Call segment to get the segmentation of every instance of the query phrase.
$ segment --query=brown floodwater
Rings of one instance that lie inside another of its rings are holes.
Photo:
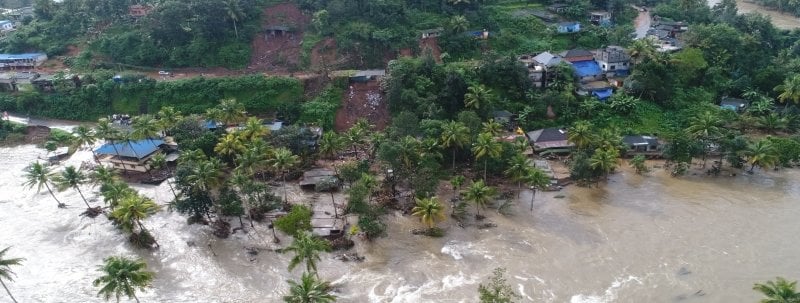
[[[560,192],[537,193],[533,212],[529,212],[530,193],[524,192],[513,216],[506,217],[487,209],[488,219],[498,227],[481,230],[472,225],[462,228],[446,221],[447,236],[438,239],[412,235],[409,230],[422,227],[417,219],[392,212],[385,216],[389,234],[371,243],[359,242],[354,250],[367,257],[363,263],[346,263],[332,259],[334,254],[324,254],[319,265],[321,277],[334,282],[341,302],[476,302],[477,286],[497,267],[507,267],[509,281],[527,302],[755,302],[758,298],[751,285],[779,276],[798,280],[800,245],[795,241],[800,213],[800,171],[788,170],[727,177],[689,176],[675,179],[658,169],[646,176],[638,176],[625,169],[611,176],[609,183],[598,188],[570,187]],[[228,239],[216,239],[207,226],[187,225],[183,216],[165,210],[145,221],[161,244],[161,250],[149,251],[130,248],[123,235],[104,218],[89,219],[77,216],[83,210],[78,195],[68,191],[57,194],[72,207],[59,210],[47,193],[37,194],[22,187],[22,169],[45,151],[29,146],[0,149],[4,167],[0,176],[0,247],[12,246],[8,256],[27,258],[23,265],[14,269],[18,277],[8,285],[20,302],[102,302],[91,283],[98,275],[96,268],[109,254],[143,257],[157,274],[153,287],[139,296],[143,302],[277,302],[287,290],[285,279],[296,279],[301,271],[287,272],[288,256],[270,251],[291,241],[284,235],[282,244],[273,244],[268,231],[263,224],[247,235],[238,232]],[[164,203],[171,195],[165,184],[161,186],[135,186],[140,192]],[[289,198],[299,202],[314,199],[292,187]],[[66,162],[76,165],[92,157],[84,151]],[[249,256],[246,248],[261,248],[259,255]],[[102,203],[90,193],[93,204]]]
[[[780,29],[790,29],[800,28],[800,18],[787,13],[784,13],[777,10],[759,5],[752,2],[740,0],[736,0],[737,6],[740,13],[744,14],[753,12],[757,12],[769,16],[776,27]],[[720,0],[707,0],[710,7],[720,2]]]

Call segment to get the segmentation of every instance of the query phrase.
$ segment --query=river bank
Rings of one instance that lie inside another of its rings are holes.
[[[410,230],[422,227],[417,218],[394,213],[387,214],[388,235],[371,243],[358,241],[355,251],[367,258],[361,263],[334,261],[334,254],[324,254],[320,263],[320,276],[336,284],[341,302],[473,302],[477,286],[496,267],[507,267],[509,282],[530,302],[659,302],[689,299],[705,302],[734,302],[755,301],[759,296],[751,290],[752,283],[782,276],[792,279],[800,267],[792,258],[800,252],[800,246],[783,240],[793,236],[800,210],[800,186],[796,181],[800,176],[796,170],[771,171],[733,177],[688,176],[674,179],[660,168],[645,176],[635,175],[625,166],[600,188],[570,187],[561,192],[537,193],[533,212],[529,211],[530,192],[523,193],[512,217],[504,217],[490,210],[487,218],[498,227],[480,230],[472,225],[462,229],[449,220],[443,226],[448,232],[442,239],[411,235]],[[277,301],[286,290],[285,280],[300,276],[285,269],[290,256],[274,253],[267,227],[258,225],[259,234],[236,234],[228,239],[216,239],[207,226],[187,225],[184,217],[164,210],[147,221],[162,247],[154,252],[132,249],[120,232],[101,216],[95,219],[79,218],[81,199],[69,190],[57,195],[73,208],[57,209],[49,195],[22,188],[22,169],[44,151],[29,145],[0,149],[7,169],[0,171],[0,192],[9,193],[0,199],[0,243],[13,246],[12,255],[27,258],[10,288],[22,302],[99,302],[90,281],[96,277],[95,267],[107,256],[116,254],[142,256],[156,273],[154,288],[141,294],[143,301],[196,302],[232,302]],[[137,190],[163,204],[172,196],[165,184],[161,186],[135,185]],[[87,159],[86,152],[79,152],[65,163],[75,165]],[[292,188],[289,199],[310,199],[302,193]],[[249,255],[247,248],[262,248],[257,256]],[[91,204],[103,203],[92,195]],[[784,243],[776,250],[775,243]]]
[[[774,9],[762,6],[755,3],[742,0],[736,0],[737,7],[740,14],[744,14],[748,13],[757,12],[770,17],[776,28],[789,30],[793,29],[800,28],[800,17],[793,16],[793,15],[781,12]],[[709,6],[713,6],[720,2],[720,0],[708,0],[707,2]]]

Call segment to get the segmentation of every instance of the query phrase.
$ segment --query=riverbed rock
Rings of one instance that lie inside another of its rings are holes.
[[[492,222],[487,222],[478,225],[478,229],[485,229],[497,227],[497,224],[496,224]]]
[[[351,254],[344,253],[334,257],[334,259],[339,260],[345,262],[353,261],[357,262],[361,262],[365,260],[365,256],[359,256],[359,255],[355,253]]]

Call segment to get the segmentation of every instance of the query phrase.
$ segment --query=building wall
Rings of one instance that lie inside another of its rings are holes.
[[[607,63],[608,62],[597,60],[599,61],[597,61],[603,71],[609,71],[624,70],[628,70],[631,63],[627,62],[623,62]]]

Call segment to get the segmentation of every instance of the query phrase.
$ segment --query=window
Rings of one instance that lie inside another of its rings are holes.
[[[615,70],[616,66],[617,65],[611,65],[610,68],[610,70]]]

